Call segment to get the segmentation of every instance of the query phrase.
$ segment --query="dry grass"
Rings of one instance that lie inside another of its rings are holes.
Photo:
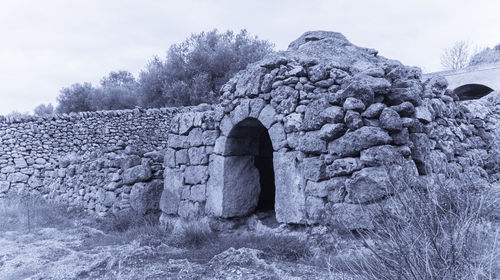
[[[27,231],[29,232],[37,228],[44,227],[64,228],[73,225],[75,217],[81,215],[77,210],[70,210],[66,206],[55,203],[51,203],[43,199],[28,195],[24,195],[22,196],[15,196],[0,198],[0,231],[10,231],[14,230],[19,231]]]
[[[394,186],[396,191],[391,197],[388,203],[380,204],[379,212],[375,220],[373,229],[355,233],[363,244],[365,251],[344,259],[340,263],[328,262],[330,269],[346,271],[366,279],[498,279],[500,273],[498,260],[500,256],[499,236],[500,228],[492,213],[498,210],[500,203],[500,196],[497,190],[492,190],[489,186],[482,184],[466,173],[455,179],[437,181],[432,185],[412,189],[407,186]]]

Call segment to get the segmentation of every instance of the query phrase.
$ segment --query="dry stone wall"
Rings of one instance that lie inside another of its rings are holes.
[[[170,118],[178,109],[159,109],[92,112],[76,113],[46,117],[27,117],[20,119],[0,117],[0,197],[13,193],[29,193],[57,200],[81,205],[88,210],[103,215],[112,210],[129,209],[131,205],[142,200],[142,205],[134,205],[141,212],[151,212],[153,208],[157,211],[158,198],[154,199],[156,208],[144,201],[147,196],[154,192],[159,198],[163,175],[163,151],[167,144],[167,133]]]
[[[433,77],[423,82],[420,68],[406,66],[397,61],[380,57],[375,50],[355,46],[339,33],[318,31],[306,33],[290,45],[287,51],[271,55],[240,72],[222,88],[223,94],[219,104],[173,109],[130,110],[63,115],[44,118],[10,119],[0,116],[0,196],[16,193],[39,194],[47,198],[77,205],[101,215],[132,209],[142,214],[161,214],[160,221],[169,227],[184,221],[204,219],[215,220],[247,216],[257,211],[273,210],[278,222],[293,224],[341,224],[349,229],[370,228],[375,210],[388,201],[394,192],[456,178],[458,174],[474,174],[476,182],[499,180],[500,168],[500,101],[498,91],[478,101],[460,102],[443,77]]]
[[[262,171],[255,161],[262,156],[258,142],[262,146],[262,134],[267,131],[272,145],[272,167],[274,175],[276,217],[279,222],[288,223],[310,224],[338,222],[349,228],[370,228],[372,219],[369,209],[375,209],[390,196],[395,184],[411,187],[432,183],[437,174],[450,176],[449,168],[459,172],[473,167],[485,180],[498,169],[498,155],[488,155],[493,142],[483,122],[471,115],[467,108],[459,104],[457,96],[447,88],[447,81],[439,76],[422,83],[420,69],[378,56],[376,50],[355,47],[339,33],[327,32],[309,32],[290,44],[288,51],[268,57],[239,73],[223,87],[224,93],[219,106],[212,110],[180,114],[173,120],[165,160],[165,184],[160,204],[162,212],[161,221],[168,225],[183,219],[198,219],[202,217],[228,218],[250,215],[258,206],[260,188],[257,182],[262,178]]]

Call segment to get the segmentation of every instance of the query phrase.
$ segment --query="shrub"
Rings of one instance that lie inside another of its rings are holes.
[[[498,260],[500,249],[498,245],[498,227],[493,226],[495,221],[491,218],[492,210],[500,204],[499,194],[469,174],[465,173],[455,179],[436,180],[432,185],[412,189],[407,186],[395,186],[396,191],[387,204],[381,204],[377,217],[374,221],[374,229],[358,233],[368,252],[344,263],[352,273],[372,279],[492,279],[498,277]]]

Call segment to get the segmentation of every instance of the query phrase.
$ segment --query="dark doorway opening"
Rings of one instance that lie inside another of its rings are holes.
[[[259,196],[259,200],[256,211],[263,211],[274,210],[275,198],[275,182],[273,162],[273,150],[271,141],[267,129],[260,134],[259,139],[259,153],[255,157],[255,167],[258,169],[260,177],[260,182],[261,190]]]
[[[228,210],[228,216],[244,216],[256,211],[270,211],[274,210],[275,202],[275,184],[273,160],[273,149],[271,140],[268,132],[261,122],[254,118],[248,118],[235,125],[229,134],[226,141],[225,155],[227,164],[224,168],[224,178],[234,178],[226,181],[232,185],[224,186],[225,194],[235,198],[227,201],[237,201],[238,205],[225,205]]]
[[[454,90],[454,93],[458,96],[460,100],[469,100],[478,99],[483,97],[487,95],[493,91],[494,90],[489,87],[484,85],[478,84],[468,84],[458,87]]]

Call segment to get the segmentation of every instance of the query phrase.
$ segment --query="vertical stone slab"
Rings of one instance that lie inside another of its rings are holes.
[[[205,210],[208,214],[219,217],[222,216],[222,209],[224,180],[224,157],[216,154],[210,155],[209,168],[208,166],[209,177],[206,190],[207,198]]]
[[[160,200],[160,208],[164,213],[169,214],[177,214],[182,191],[183,181],[182,171],[175,169],[166,168],[164,174],[164,188]]]
[[[254,156],[231,156],[225,157],[224,166],[223,208],[222,215],[224,217],[233,217],[244,216],[254,211],[258,203],[260,188],[260,179],[259,172],[254,163]]]
[[[275,152],[273,155],[274,171],[275,175],[276,197],[275,205],[276,217],[279,222],[286,223],[301,223],[305,222],[305,180],[300,165],[302,154],[301,152]]]

